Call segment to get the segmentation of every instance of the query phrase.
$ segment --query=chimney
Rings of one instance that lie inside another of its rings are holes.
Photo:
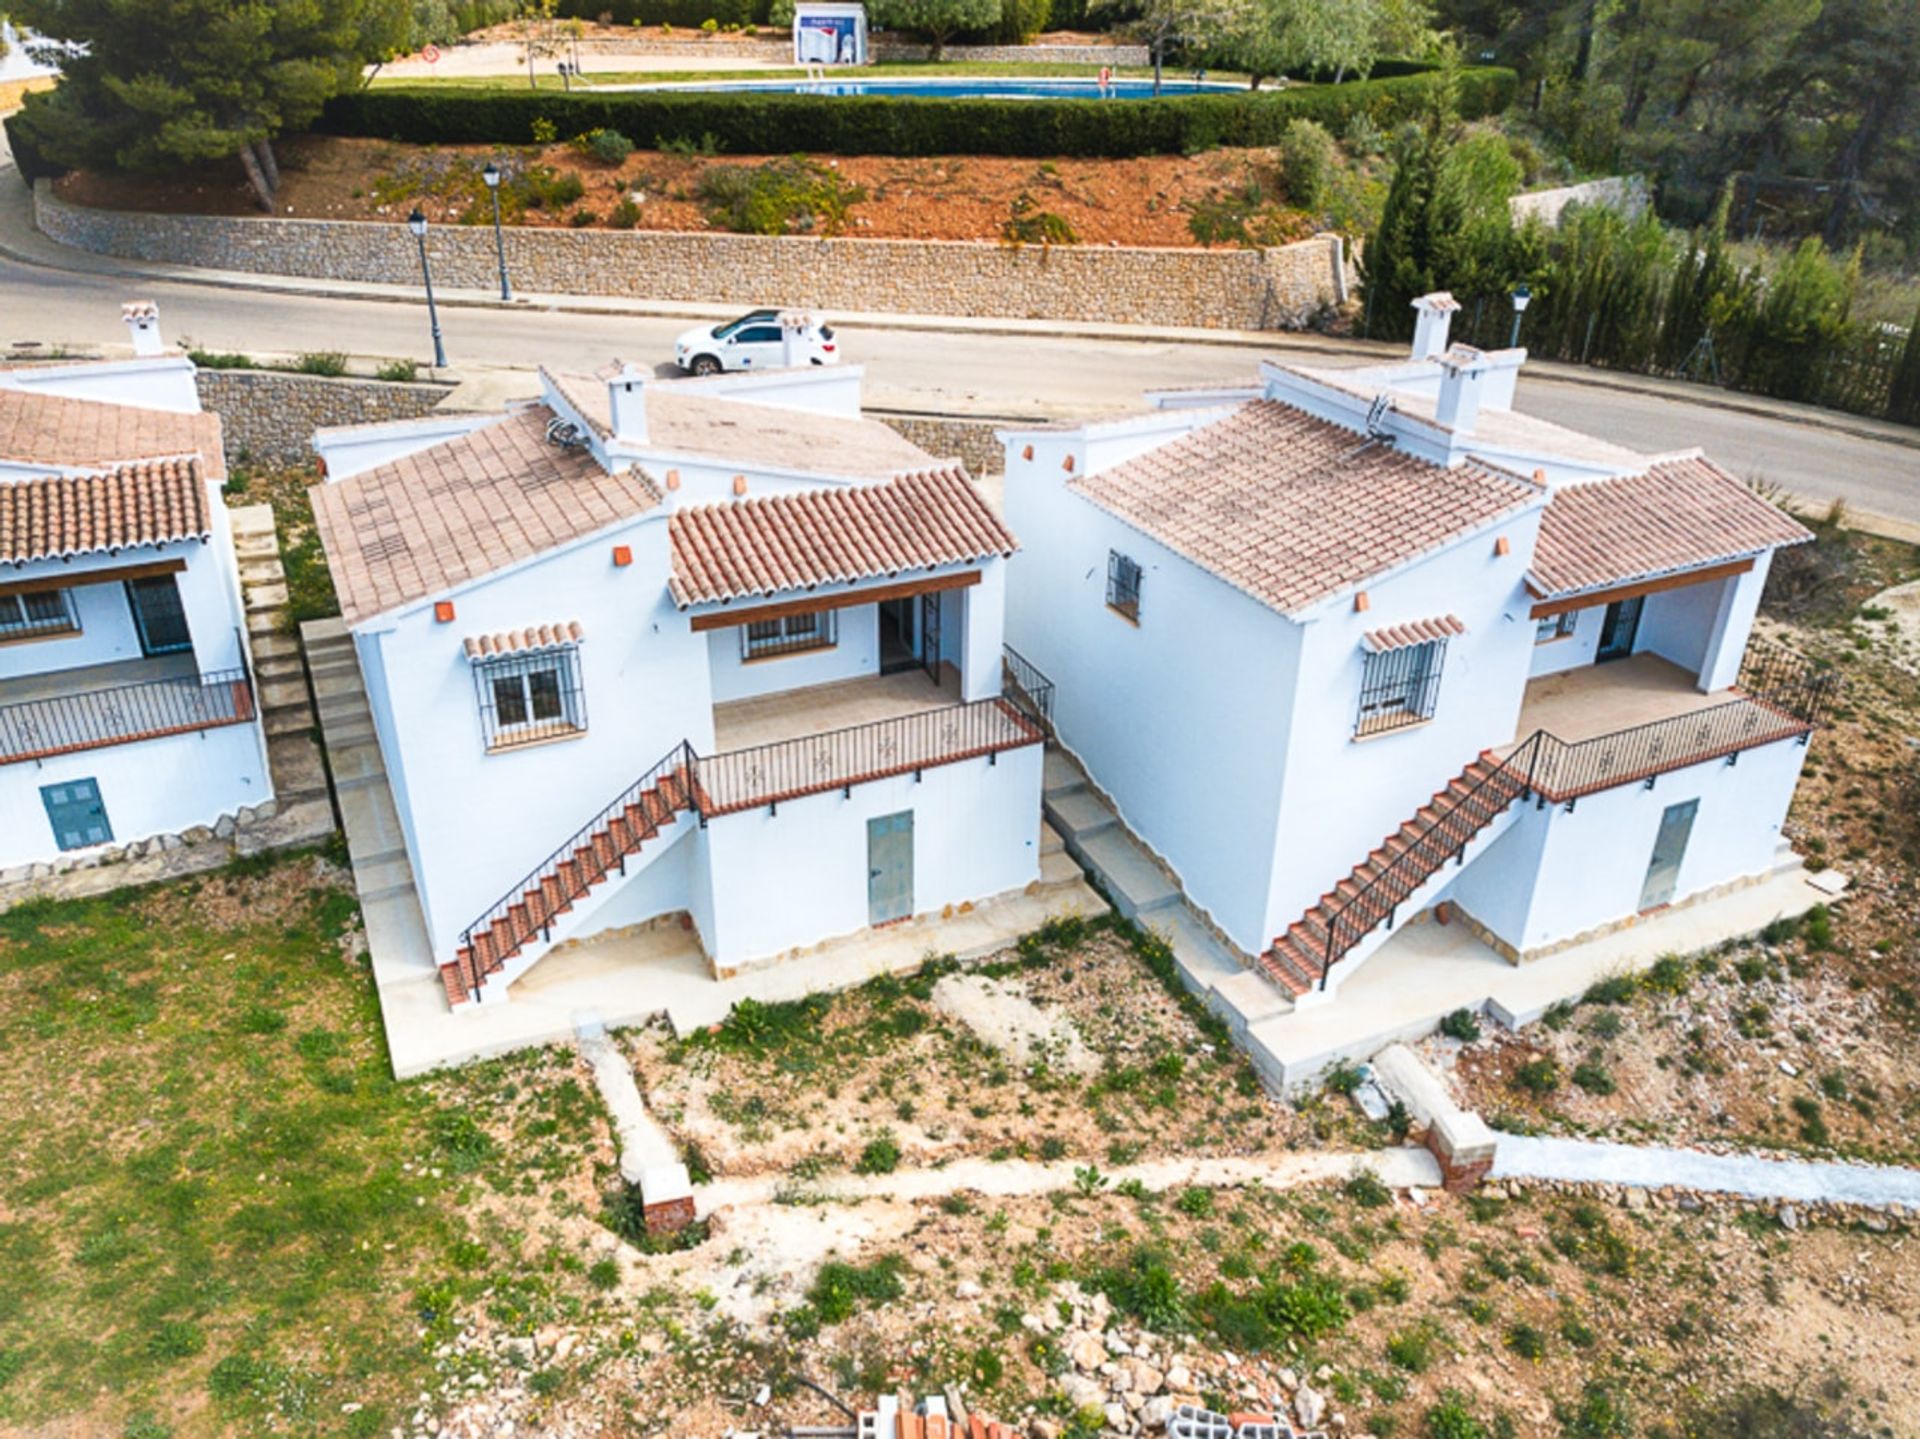
[[[1441,291],[1421,296],[1411,303],[1417,314],[1411,357],[1415,360],[1437,359],[1448,349],[1451,315],[1462,307],[1449,292]]]
[[[611,423],[614,440],[643,445],[648,439],[646,415],[646,373],[631,365],[624,363],[608,381]]]
[[[159,327],[157,304],[149,300],[125,303],[122,307],[123,319],[129,328],[135,357],[146,358],[159,356],[165,351]]]
[[[1486,353],[1464,344],[1456,344],[1438,357],[1443,370],[1435,410],[1435,421],[1459,434],[1469,434],[1474,430],[1482,404],[1485,378],[1493,367]]]

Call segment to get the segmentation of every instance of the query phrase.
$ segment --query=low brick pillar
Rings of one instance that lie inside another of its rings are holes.
[[[639,1183],[645,1228],[649,1234],[675,1233],[693,1223],[696,1217],[692,1183],[686,1165],[677,1163],[647,1167],[642,1172]]]
[[[1497,1135],[1478,1115],[1456,1109],[1436,1115],[1425,1131],[1423,1143],[1441,1164],[1444,1188],[1452,1194],[1472,1189],[1485,1178],[1492,1168],[1497,1153]]]

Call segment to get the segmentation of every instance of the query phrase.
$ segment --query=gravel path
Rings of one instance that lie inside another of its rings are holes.
[[[1652,1188],[1668,1186],[1761,1199],[1903,1207],[1920,1212],[1920,1170],[1889,1166],[1773,1160],[1748,1156],[1711,1154],[1696,1150],[1501,1134],[1491,1177],[1539,1179]]]

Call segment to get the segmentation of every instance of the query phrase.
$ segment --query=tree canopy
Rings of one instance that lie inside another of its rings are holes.
[[[891,28],[910,30],[926,35],[931,43],[930,59],[939,60],[948,39],[957,32],[987,30],[999,25],[1002,9],[1001,0],[870,0],[869,8],[876,23]]]
[[[48,95],[34,97],[34,130],[48,155],[67,164],[138,168],[238,156],[261,203],[269,205],[277,176],[270,143],[275,136],[310,125],[330,97],[359,83],[364,64],[393,52],[410,38],[411,0],[14,0],[16,19],[45,39],[78,43],[85,48],[64,61],[62,83]]]

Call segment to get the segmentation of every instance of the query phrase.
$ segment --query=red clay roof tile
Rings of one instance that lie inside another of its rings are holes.
[[[0,481],[0,561],[18,562],[80,555],[210,536],[208,477],[198,457],[146,461],[119,466],[103,474]]]

